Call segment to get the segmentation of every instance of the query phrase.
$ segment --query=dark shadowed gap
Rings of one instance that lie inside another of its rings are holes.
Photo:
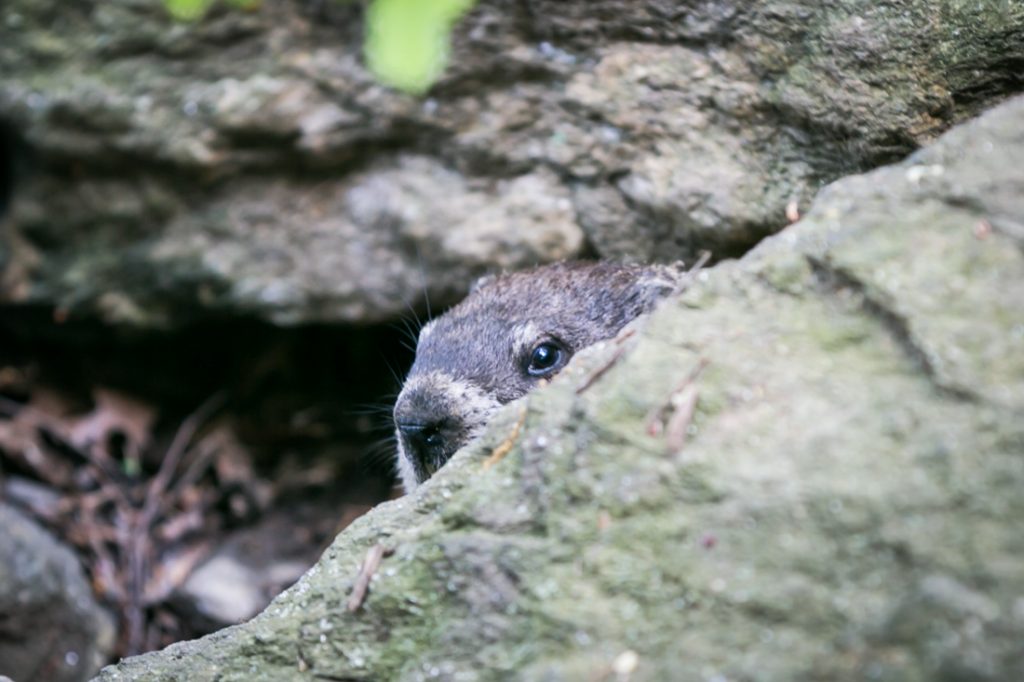
[[[341,529],[372,506],[395,495],[389,407],[413,356],[400,325],[356,327],[323,325],[282,328],[251,319],[210,319],[181,329],[144,332],[112,328],[93,321],[56,321],[50,308],[0,306],[0,429],[10,435],[21,411],[62,409],[76,416],[58,421],[69,427],[90,415],[103,415],[97,389],[109,389],[157,411],[150,442],[133,471],[122,433],[107,444],[115,459],[114,476],[141,510],[146,488],[155,478],[181,427],[211,395],[222,393],[225,401],[193,443],[225,430],[241,445],[218,450],[201,474],[189,480],[190,464],[200,460],[199,444],[184,459],[167,491],[170,506],[155,529],[146,554],[153,569],[171,574],[178,558],[197,548],[205,558],[226,554],[263,577],[285,566],[309,567]],[[0,438],[0,500],[31,512],[33,503],[70,503],[99,489],[82,468],[85,458],[75,449],[40,440],[48,462],[71,474],[62,478],[29,462],[10,439]],[[180,584],[163,600],[144,609],[138,637],[131,637],[130,604],[97,587],[99,600],[119,616],[117,656],[200,636],[226,624],[202,613],[197,599]],[[94,584],[105,584],[97,572],[97,556],[69,539],[82,532],[82,518],[35,514],[59,538],[74,546]],[[88,524],[117,526],[119,516],[106,504]],[[297,577],[295,572],[265,588],[267,600]],[[121,572],[124,548],[116,544],[107,550]],[[175,496],[184,482],[185,497]]]
[[[26,165],[28,156],[28,148],[12,126],[0,119],[0,218],[4,215],[12,199],[17,178],[22,168]]]
[[[112,328],[91,320],[56,323],[49,308],[0,307],[0,363],[32,366],[37,381],[77,395],[86,403],[94,386],[115,388],[156,406],[167,421],[182,418],[213,393],[223,390],[227,397],[225,411],[237,420],[242,433],[251,434],[261,461],[274,461],[276,449],[308,445],[348,444],[356,447],[385,434],[389,426],[385,410],[399,387],[395,377],[402,377],[413,359],[400,325],[360,326],[317,325],[283,328],[252,319],[210,319],[173,331],[144,331]],[[378,478],[390,473],[370,465],[366,475]]]

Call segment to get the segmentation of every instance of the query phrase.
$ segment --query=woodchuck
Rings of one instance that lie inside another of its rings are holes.
[[[682,265],[629,265],[607,262],[565,262],[521,272],[487,277],[477,283],[465,300],[421,328],[414,361],[393,410],[397,444],[397,470],[406,491],[410,492],[442,466],[454,453],[480,433],[493,413],[501,406],[524,395],[540,381],[558,373],[576,352],[598,341],[610,338],[636,317],[651,310],[660,299],[680,288]]]

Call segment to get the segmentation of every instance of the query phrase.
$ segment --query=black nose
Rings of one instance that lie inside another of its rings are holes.
[[[419,423],[405,422],[399,422],[397,427],[403,438],[410,447],[419,453],[424,453],[433,449],[442,449],[445,440],[441,432],[443,426],[442,422]]]
[[[433,475],[466,441],[466,425],[453,408],[451,398],[445,390],[445,386],[438,386],[421,378],[418,382],[415,378],[408,381],[397,401],[393,412],[394,422],[399,443],[400,467],[405,466],[403,477],[412,471],[417,482],[422,482]]]

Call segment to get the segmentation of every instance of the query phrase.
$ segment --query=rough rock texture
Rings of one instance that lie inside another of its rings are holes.
[[[0,673],[18,682],[73,682],[90,678],[109,655],[114,636],[112,619],[96,603],[76,557],[37,524],[6,505],[0,504]]]
[[[507,407],[480,441],[462,452],[414,495],[380,506],[349,527],[304,578],[252,622],[105,669],[100,680],[475,679],[572,680],[1024,680],[1024,495],[1024,165],[1024,99],[1017,99],[957,129],[903,163],[840,181],[824,191],[805,218],[742,259],[705,271],[682,297],[665,302],[633,336],[583,352],[552,384]],[[380,542],[388,550],[357,613],[345,605],[367,550]],[[515,442],[506,458],[489,467],[480,460],[511,436]]]
[[[1024,4],[1007,0],[878,3],[795,0],[540,0],[480,3],[457,28],[453,65],[425,100],[387,91],[366,74],[360,62],[361,4],[265,0],[255,12],[221,9],[197,25],[173,25],[156,0],[66,3],[59,0],[7,0],[0,30],[0,118],[34,149],[35,174],[20,184],[5,228],[8,259],[0,299],[35,302],[138,326],[174,323],[203,312],[254,315],[280,322],[390,320],[421,301],[425,288],[434,300],[451,302],[479,272],[592,253],[609,258],[673,260],[710,246],[719,256],[737,253],[784,225],[787,204],[803,205],[823,182],[897,158],[986,105],[1024,87]]]

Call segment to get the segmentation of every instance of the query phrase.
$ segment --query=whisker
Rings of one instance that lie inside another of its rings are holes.
[[[389,361],[385,358],[383,358],[384,365],[388,369],[397,385],[400,386],[403,384],[403,380],[401,377]]]
[[[429,294],[429,290],[426,272],[423,264],[422,253],[418,244],[414,244],[416,254],[421,286],[426,307],[427,323],[433,319]]]
[[[363,462],[369,466],[377,466],[390,465],[394,459],[397,451],[397,446],[394,435],[390,435],[371,442],[365,447],[362,457]]]
[[[403,304],[415,323],[417,332],[423,325],[423,323],[420,318],[414,307],[408,299],[403,299]],[[402,322],[408,324],[407,318],[401,318]]]
[[[386,404],[370,404],[356,405],[355,407],[345,410],[348,414],[356,416],[380,416],[385,415],[390,416],[393,409],[393,402]]]

